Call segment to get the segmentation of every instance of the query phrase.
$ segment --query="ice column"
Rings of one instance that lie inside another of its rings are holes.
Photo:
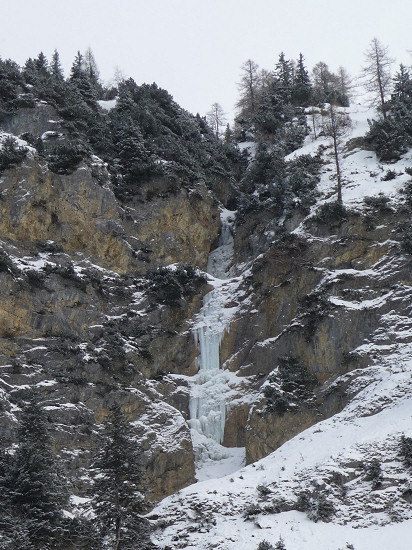
[[[225,394],[227,394],[229,377],[228,373],[220,369],[219,350],[221,341],[229,325],[233,310],[224,307],[230,298],[229,278],[228,277],[230,264],[233,256],[233,241],[230,218],[231,212],[226,210],[221,213],[222,226],[218,246],[210,255],[207,268],[208,272],[213,278],[214,289],[204,297],[203,305],[194,328],[194,337],[199,350],[198,364],[199,372],[194,378],[189,406],[190,412],[190,428],[220,444],[223,440],[225,421]]]

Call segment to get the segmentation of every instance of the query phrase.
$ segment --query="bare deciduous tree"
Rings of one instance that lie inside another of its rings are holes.
[[[237,107],[241,109],[248,114],[253,114],[256,112],[257,102],[257,91],[260,80],[259,67],[257,63],[250,59],[249,59],[241,65],[241,79],[238,85],[238,88],[242,95],[237,104]]]
[[[83,68],[86,73],[89,77],[91,81],[96,83],[99,81],[99,77],[100,73],[93,53],[90,47],[88,47],[83,56],[83,64],[84,64]]]
[[[207,114],[207,121],[215,133],[216,137],[220,136],[222,127],[227,121],[224,110],[219,103],[216,102],[212,104],[210,111],[209,110]]]
[[[388,55],[388,48],[380,43],[377,38],[373,38],[368,49],[365,53],[365,59],[366,63],[362,70],[361,75],[365,87],[367,91],[373,93],[373,104],[378,107],[381,111],[384,119],[386,119],[386,99],[390,90],[391,82],[391,73],[390,68],[394,60]]]
[[[343,66],[339,66],[337,73],[337,84],[342,94],[349,99],[351,98],[353,86],[351,77],[347,71]]]
[[[342,205],[343,204],[342,195],[342,176],[340,164],[340,156],[343,138],[348,132],[351,126],[351,122],[349,117],[343,110],[339,109],[334,104],[330,104],[326,110],[323,122],[323,131],[325,136],[329,137],[332,143],[335,166],[336,170],[337,186],[337,202]]]

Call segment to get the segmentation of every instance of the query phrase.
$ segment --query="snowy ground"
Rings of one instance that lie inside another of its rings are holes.
[[[392,198],[396,198],[399,191],[404,184],[411,179],[404,171],[406,167],[412,167],[412,150],[405,154],[401,160],[391,165],[379,163],[375,153],[371,151],[366,151],[352,145],[354,139],[364,136],[369,127],[368,119],[376,118],[375,110],[363,105],[354,104],[349,108],[343,109],[350,117],[352,127],[344,138],[342,145],[340,159],[343,181],[343,203],[349,207],[361,207],[365,196],[375,196],[382,193]],[[315,140],[312,132],[306,139],[303,147],[288,155],[288,159],[304,154],[315,154],[320,145],[328,147],[324,155],[324,160],[328,162],[323,171],[319,189],[322,196],[318,204],[328,201],[336,200],[336,183],[333,153],[330,140],[322,137]],[[388,181],[383,180],[388,170],[392,170],[397,173],[397,177]]]
[[[165,520],[173,523],[154,539],[162,545],[173,545],[175,537],[186,545],[181,548],[196,548],[245,549],[256,548],[260,541],[267,540],[274,544],[281,535],[288,549],[338,550],[352,543],[357,550],[409,549],[412,524],[412,505],[401,496],[409,493],[410,474],[399,453],[401,434],[412,437],[412,344],[403,346],[402,352],[390,356],[380,365],[346,375],[351,379],[350,390],[356,395],[342,412],[304,431],[267,457],[224,478],[198,483],[163,501],[154,512]],[[306,513],[296,511],[299,494],[303,491],[309,491],[313,510],[321,495],[326,496],[336,509],[330,523],[316,522],[308,518]],[[367,478],[363,464],[369,464],[375,457],[382,463],[383,485],[375,490]],[[252,504],[257,508],[248,520],[244,515]],[[341,484],[332,481],[338,473],[342,478]]]

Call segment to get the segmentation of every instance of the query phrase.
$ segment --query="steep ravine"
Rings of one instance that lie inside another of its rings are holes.
[[[195,320],[192,330],[199,353],[197,360],[198,373],[190,380],[189,422],[195,452],[198,480],[209,476],[208,472],[211,468],[215,476],[220,468],[222,475],[241,466],[244,453],[242,449],[225,449],[222,445],[224,437],[226,418],[226,410],[233,395],[237,382],[232,373],[223,369],[220,354],[220,344],[230,325],[231,320],[237,309],[230,304],[231,297],[241,282],[241,278],[229,276],[233,260],[233,241],[232,230],[234,213],[227,210],[221,210],[221,232],[217,248],[210,253],[207,268],[210,283],[213,288],[203,299],[203,305]]]

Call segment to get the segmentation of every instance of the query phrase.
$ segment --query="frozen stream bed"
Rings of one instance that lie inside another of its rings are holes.
[[[237,378],[234,374],[221,368],[219,351],[221,342],[238,307],[227,307],[241,281],[240,277],[230,277],[230,268],[233,256],[233,239],[232,234],[233,212],[224,209],[221,213],[221,232],[218,247],[210,254],[208,264],[209,283],[213,286],[213,290],[204,297],[203,306],[196,319],[192,329],[199,352],[198,363],[198,373],[192,378],[191,395],[189,404],[190,418],[189,422],[196,459],[196,470],[198,480],[222,477],[239,469],[244,465],[244,448],[226,448],[221,445],[223,440],[227,405],[236,392]]]

